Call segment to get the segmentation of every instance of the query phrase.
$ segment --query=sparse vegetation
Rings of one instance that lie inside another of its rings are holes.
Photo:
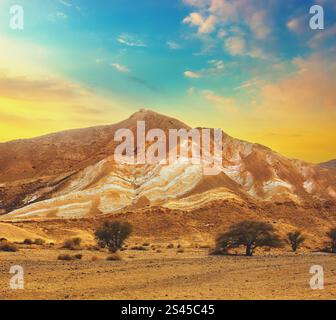
[[[168,250],[169,249],[173,249],[174,248],[174,244],[171,243],[167,245]]]
[[[77,237],[75,238],[65,240],[62,247],[66,249],[73,250],[78,250],[80,247],[81,242],[81,238]]]
[[[223,254],[227,253],[229,249],[233,248],[237,248],[241,246],[245,246],[245,256],[253,256],[254,251],[258,247],[269,247],[278,248],[283,246],[283,242],[275,233],[275,231],[272,225],[268,223],[253,221],[244,221],[239,223],[232,225],[227,232],[219,236],[216,240],[216,250],[224,252]]]
[[[183,248],[179,248],[177,251],[177,253],[184,253],[184,249]]]
[[[96,230],[95,235],[99,245],[104,248],[104,246],[108,248],[110,252],[115,253],[121,248],[124,242],[130,235],[132,231],[132,228],[130,224],[126,222],[121,222],[105,221],[103,225]]]
[[[121,256],[115,253],[110,255],[105,259],[108,261],[120,261],[122,260]]]
[[[91,259],[92,262],[97,261],[99,258],[96,256],[92,256]]]
[[[130,248],[130,250],[145,251],[147,251],[147,248],[142,246],[134,246]]]
[[[24,238],[23,244],[27,245],[31,245],[35,242],[31,239],[27,239],[29,238],[25,239]]]
[[[331,228],[327,233],[327,237],[328,235],[329,240],[327,244],[327,246],[332,253],[336,253],[336,228]]]
[[[75,259],[74,256],[72,256],[68,254],[60,254],[57,259],[60,260],[67,261],[71,261]]]
[[[296,231],[294,232],[290,232],[287,234],[288,240],[288,242],[291,246],[293,252],[296,252],[304,241],[305,241],[305,238],[300,231]]]
[[[0,251],[10,252],[14,252],[18,251],[18,248],[13,244],[6,241],[0,243]]]
[[[68,261],[77,260],[81,260],[82,258],[82,254],[68,255],[70,254],[60,254],[57,259],[60,260]]]
[[[45,244],[45,240],[40,238],[38,238],[34,240],[34,243],[37,245],[44,245]]]

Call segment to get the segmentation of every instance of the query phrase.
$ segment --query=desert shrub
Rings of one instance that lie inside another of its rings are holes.
[[[328,235],[329,240],[326,244],[327,248],[329,248],[329,249],[332,253],[336,253],[336,228],[331,228],[327,233],[327,237]]]
[[[96,256],[92,256],[91,259],[92,262],[97,261],[99,258]]]
[[[68,254],[60,254],[57,259],[60,260],[66,261],[70,261],[75,259],[74,256],[72,256]]]
[[[75,259],[80,260],[82,259],[83,255],[81,254],[75,254],[74,257]]]
[[[143,243],[142,246],[146,247],[150,246],[150,243]]]
[[[159,248],[157,251],[156,249],[156,253],[162,253],[162,252]]]
[[[172,244],[167,245],[168,250],[169,249],[173,249],[174,248],[174,244],[170,243]]]
[[[18,251],[18,249],[14,244],[7,242],[2,242],[4,243],[0,243],[0,251],[10,252],[14,252]]]
[[[147,250],[147,248],[142,246],[134,246],[130,248],[130,250],[145,251]]]
[[[110,255],[105,259],[108,261],[120,261],[123,259],[119,256],[121,255],[119,255],[115,253],[116,254],[112,254]]]
[[[124,242],[130,235],[132,231],[132,228],[130,224],[126,222],[119,222],[107,221],[95,231],[95,236],[99,245],[102,247],[107,247],[110,252],[114,253],[118,251],[122,247]]]
[[[297,250],[305,240],[305,238],[300,231],[297,231],[293,232],[289,232],[287,235],[287,241],[290,245],[292,249],[293,252],[296,252]]]
[[[177,250],[177,253],[184,253],[184,249],[181,248]]]
[[[25,239],[24,238],[23,244],[30,245],[32,245],[34,243],[32,239],[27,239],[29,238]]]
[[[221,248],[217,248],[217,247],[209,251],[209,255],[224,255],[228,253],[228,251],[226,250],[223,251]]]
[[[38,238],[34,240],[34,243],[37,245],[44,245],[45,244],[45,240],[40,238]]]
[[[73,238],[65,240],[63,244],[63,248],[69,249],[70,250],[74,250],[79,249],[81,242],[81,238],[75,237],[77,238]]]
[[[231,248],[237,248],[241,246],[245,246],[245,256],[252,256],[254,251],[258,247],[269,247],[278,248],[283,246],[283,242],[275,233],[275,231],[272,225],[268,223],[253,221],[245,221],[232,225],[226,233],[220,235],[216,240],[216,249],[221,251],[225,253]]]

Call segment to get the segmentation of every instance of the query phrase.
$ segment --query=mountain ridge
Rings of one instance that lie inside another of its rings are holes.
[[[190,127],[179,120],[148,110],[141,109],[126,119],[116,124],[69,130],[31,139],[15,141],[0,144],[0,213],[5,214],[6,219],[37,218],[41,219],[91,217],[129,210],[136,210],[143,207],[161,206],[168,209],[195,210],[223,198],[241,202],[292,202],[300,205],[307,202],[322,201],[334,201],[336,197],[336,175],[330,175],[330,170],[303,161],[287,158],[265,146],[236,139],[223,132],[223,158],[220,168],[220,174],[213,177],[205,177],[202,172],[202,165],[171,163],[167,165],[145,165],[123,166],[115,163],[113,153],[118,143],[114,141],[114,135],[117,129],[129,129],[136,134],[137,121],[145,121],[146,129],[160,128],[166,133],[171,129],[190,129]]]

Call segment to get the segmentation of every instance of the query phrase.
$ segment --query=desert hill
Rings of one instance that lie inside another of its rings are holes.
[[[336,159],[332,160],[325,162],[319,164],[321,167],[329,169],[336,169]]]
[[[298,208],[320,214],[322,208],[328,216],[335,212],[336,192],[336,178],[334,170],[297,160],[289,159],[264,146],[239,140],[223,133],[223,158],[219,174],[215,176],[204,176],[201,164],[181,163],[177,162],[165,165],[120,165],[115,163],[113,153],[118,143],[113,140],[116,130],[123,128],[132,130],[136,134],[137,121],[144,120],[146,124],[146,129],[159,128],[166,132],[170,129],[191,128],[176,119],[143,109],[124,121],[112,125],[66,131],[26,140],[18,140],[0,144],[0,209],[3,221],[50,220],[68,218],[97,218],[129,212],[159,211],[168,212],[189,213],[207,211],[209,214],[224,204],[232,210],[238,206],[252,213],[268,206],[275,206],[284,212],[296,212]]]

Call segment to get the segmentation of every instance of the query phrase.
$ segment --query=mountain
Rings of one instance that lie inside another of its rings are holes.
[[[0,144],[0,211],[3,220],[42,220],[68,218],[91,218],[107,216],[113,214],[143,212],[161,212],[162,216],[170,212],[196,213],[205,210],[215,211],[228,205],[233,208],[244,208],[255,211],[265,207],[282,206],[283,210],[299,208],[307,212],[311,209],[317,214],[322,209],[334,213],[336,206],[336,176],[333,170],[301,161],[286,158],[264,146],[239,140],[223,133],[223,158],[218,175],[212,176],[203,175],[203,164],[197,164],[176,162],[165,165],[120,165],[114,161],[114,151],[119,142],[114,142],[114,135],[118,129],[129,129],[136,134],[137,121],[145,121],[146,130],[160,128],[166,133],[171,129],[190,129],[189,126],[173,118],[162,115],[152,111],[142,109],[124,121],[112,125],[66,131],[32,139],[12,141]]]
[[[321,167],[329,169],[331,168],[332,169],[336,169],[336,159],[332,160],[325,162],[319,164]]]

